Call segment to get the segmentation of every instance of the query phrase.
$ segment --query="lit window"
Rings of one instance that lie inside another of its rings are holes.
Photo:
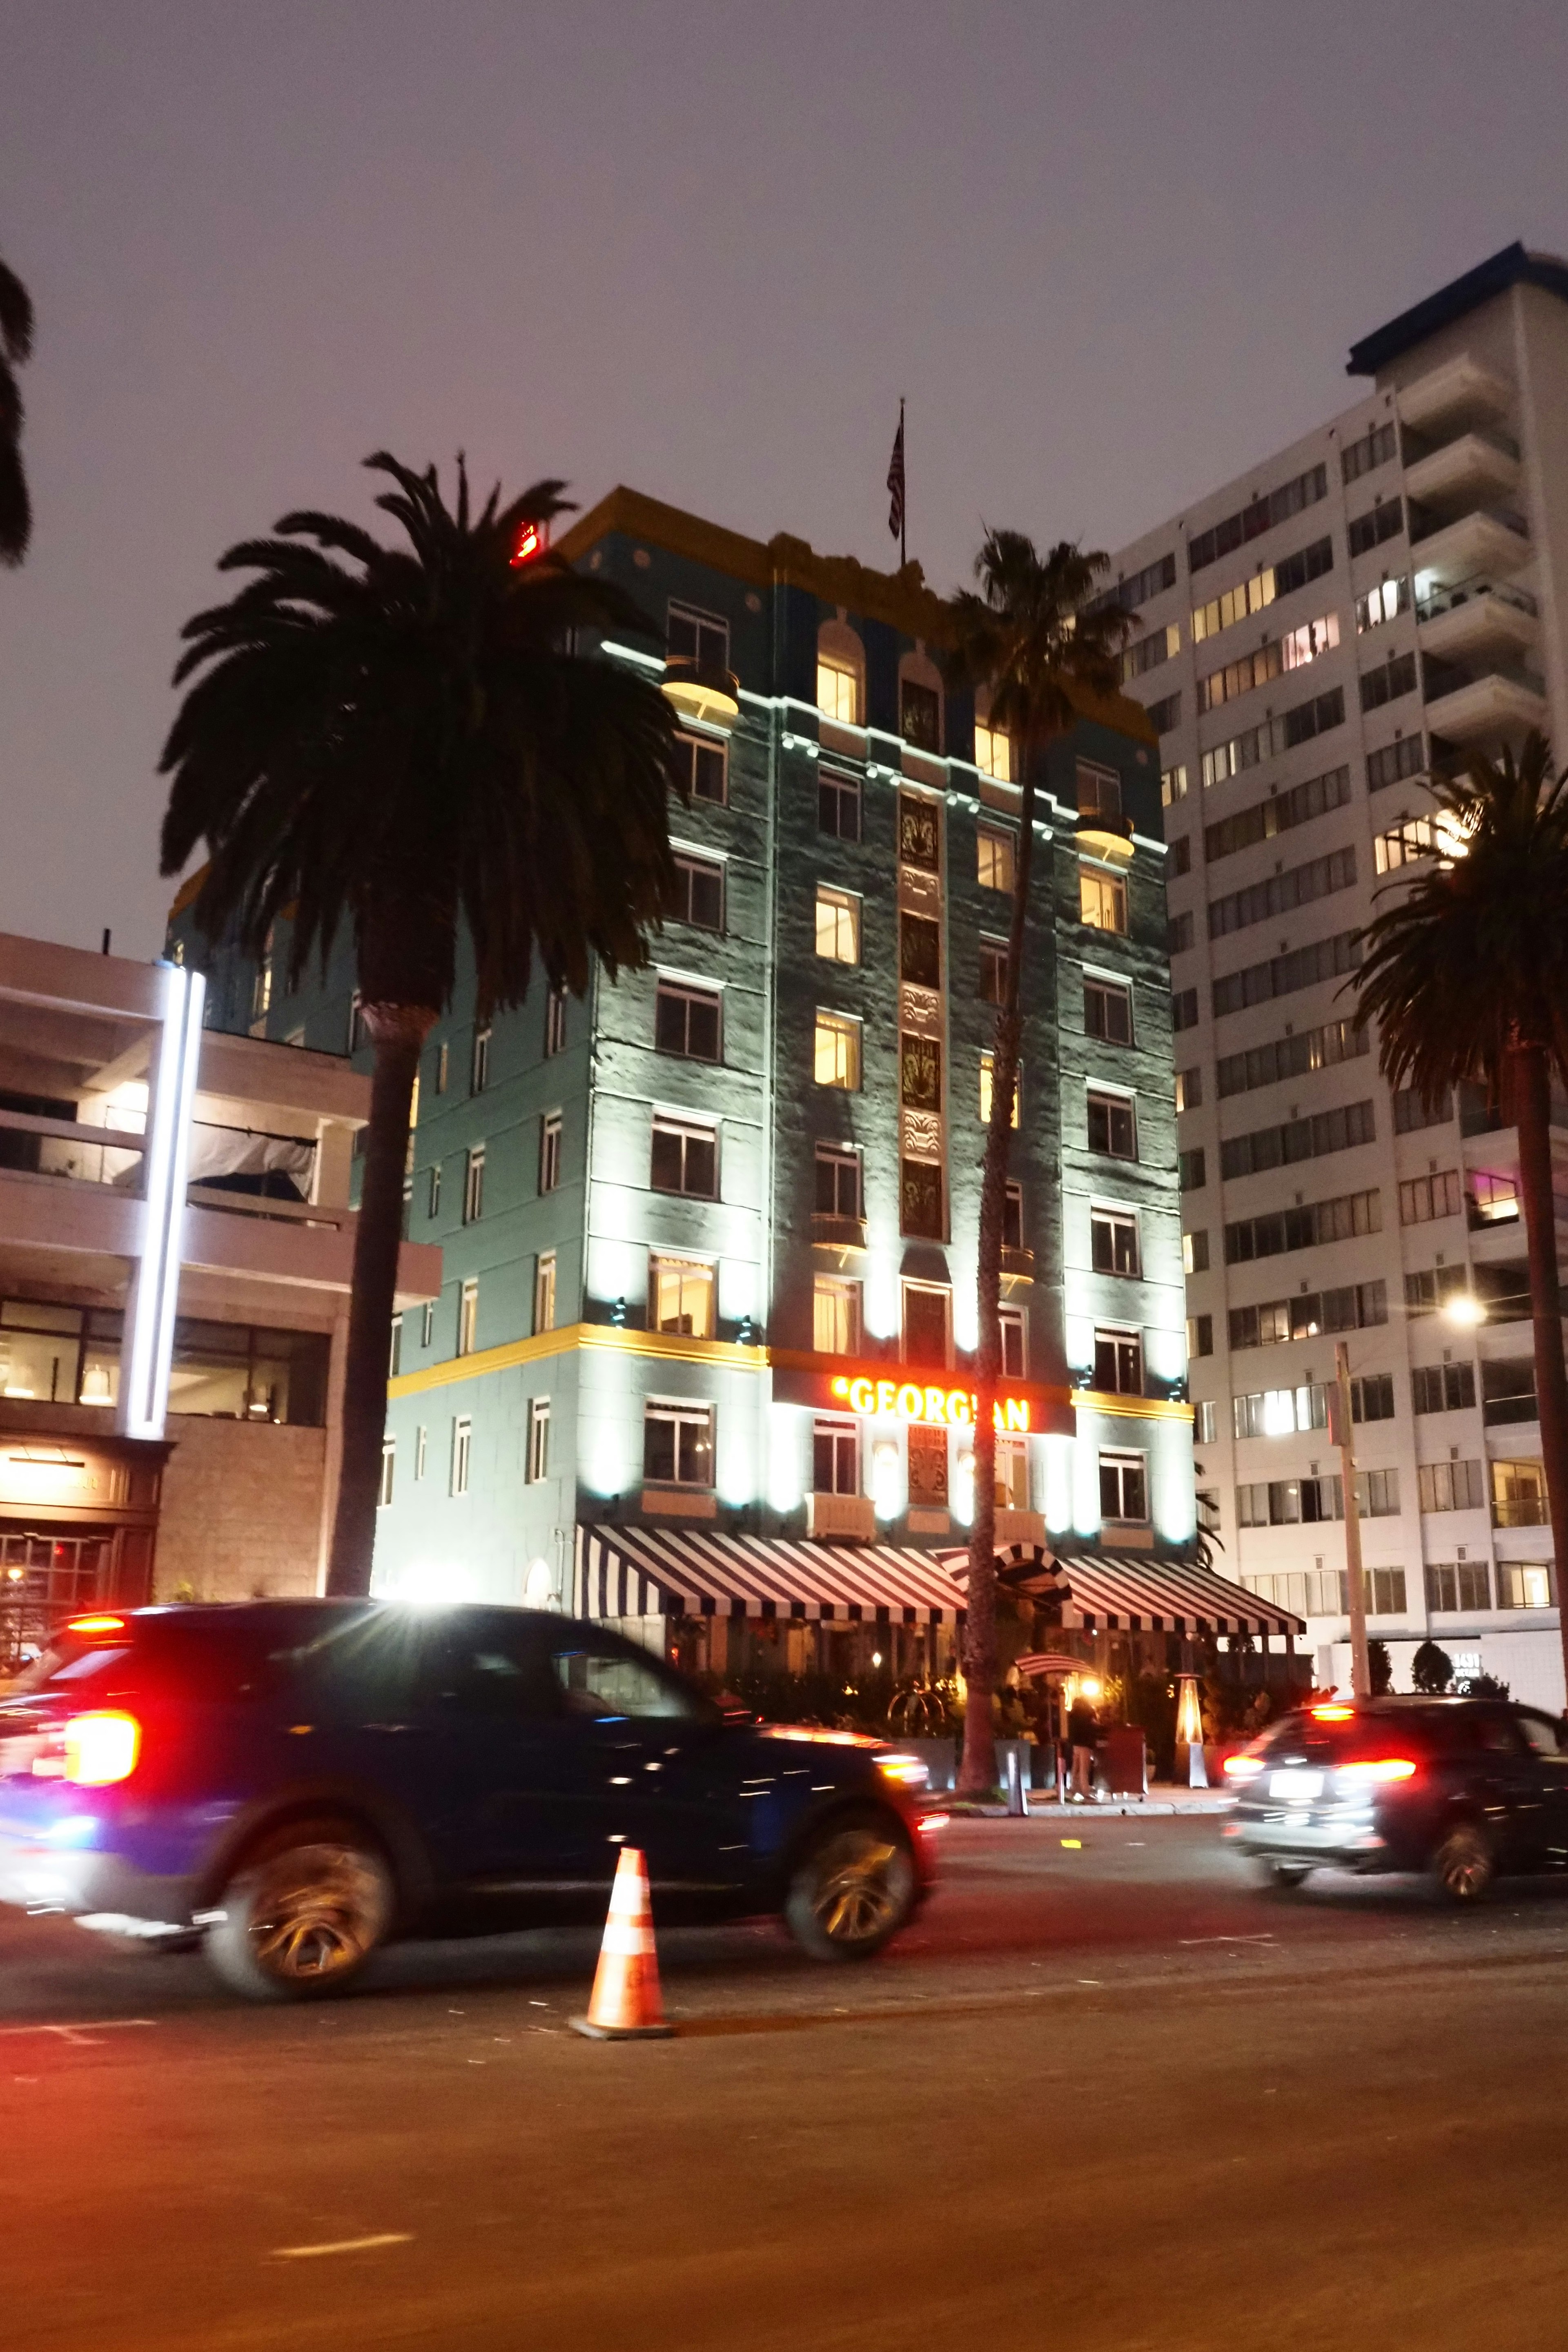
[[[997,782],[1009,782],[1013,780],[1012,748],[1010,735],[1005,731],[977,720],[974,729],[974,749],[975,765],[983,774]]]
[[[994,1497],[996,1507],[1004,1509],[1026,1510],[1029,1506],[1029,1485],[1026,1439],[998,1436],[995,1442]]]
[[[1135,1103],[1131,1097],[1091,1091],[1087,1097],[1087,1143],[1091,1151],[1133,1161],[1138,1156]]]
[[[465,1416],[454,1419],[452,1429],[450,1490],[454,1496],[467,1495],[469,1486],[472,1423],[469,1417]]]
[[[554,1330],[556,1318],[556,1296],[557,1259],[554,1252],[541,1253],[536,1261],[533,1299],[533,1330],[536,1335]]]
[[[535,1398],[529,1402],[527,1470],[527,1482],[535,1483],[548,1477],[550,1464],[551,1404],[549,1400]]]
[[[1124,1524],[1144,1524],[1148,1520],[1146,1462],[1144,1455],[1101,1454],[1099,1461],[1101,1519]]]
[[[540,1135],[539,1189],[541,1195],[548,1193],[558,1188],[562,1176],[563,1113],[552,1112],[542,1118]]]
[[[818,957],[848,965],[858,965],[860,960],[860,901],[858,896],[818,883],[816,898],[816,950]]]
[[[1175,1107],[1179,1112],[1189,1111],[1202,1105],[1203,1097],[1201,1067],[1195,1066],[1175,1073]]]
[[[983,1051],[980,1059],[979,1089],[979,1117],[982,1124],[989,1126],[992,1115],[994,1056],[990,1051]],[[1021,1067],[1016,1074],[1013,1094],[1010,1125],[1015,1130],[1019,1127],[1023,1075]]]
[[[673,911],[677,919],[698,928],[721,932],[724,920],[724,868],[720,863],[684,852],[675,855],[676,902]]]
[[[1086,925],[1107,931],[1125,934],[1127,928],[1127,898],[1125,886],[1121,881],[1095,868],[1079,865],[1080,920]]]
[[[477,1326],[479,1297],[479,1283],[477,1277],[469,1277],[462,1283],[459,1299],[457,1353],[460,1357],[473,1353],[477,1344]]]
[[[563,1050],[566,1041],[566,991],[552,989],[547,992],[543,1050],[546,1057],[551,1057]]]
[[[981,826],[977,831],[977,878],[980,887],[1010,895],[1015,888],[1016,843],[1014,835]]]
[[[945,1216],[942,1170],[940,1164],[905,1158],[900,1161],[900,1231],[905,1236],[938,1241],[945,1239]]]
[[[649,1402],[645,1408],[645,1479],[652,1483],[698,1488],[711,1487],[713,1454],[711,1407],[670,1402]]]
[[[470,1148],[467,1155],[463,1212],[463,1223],[468,1224],[477,1222],[482,1213],[486,1154],[486,1147],[481,1144]]]
[[[1394,618],[1409,607],[1409,583],[1407,578],[1402,577],[1386,579],[1357,600],[1355,608],[1358,634],[1363,634]]]
[[[861,1285],[856,1281],[818,1276],[814,1280],[814,1349],[817,1354],[856,1356],[861,1351]]]
[[[721,1020],[719,994],[680,984],[662,978],[657,983],[655,1038],[656,1049],[661,1053],[715,1063],[721,1059]]]
[[[400,1374],[403,1329],[403,1316],[399,1314],[392,1318],[389,1359],[389,1379],[396,1379]]]
[[[650,1261],[649,1286],[649,1316],[652,1328],[660,1333],[710,1339],[714,1333],[714,1269],[710,1264],[656,1255]]]
[[[816,1493],[854,1496],[859,1492],[858,1434],[855,1423],[818,1420],[813,1427],[813,1488]]]
[[[1187,770],[1184,764],[1178,764],[1163,771],[1161,777],[1162,806],[1168,806],[1185,797],[1188,790]]]
[[[379,1508],[386,1508],[393,1503],[396,1445],[395,1436],[387,1436],[383,1440],[381,1467],[377,1501]]]
[[[653,1122],[650,1175],[651,1189],[663,1192],[709,1200],[717,1199],[717,1131],[711,1125],[689,1123],[658,1115]]]
[[[818,1009],[815,1019],[814,1071],[816,1084],[856,1091],[860,1086],[861,1024],[855,1018]]]
[[[858,680],[853,671],[819,658],[816,672],[817,706],[825,718],[847,725],[858,724]]]

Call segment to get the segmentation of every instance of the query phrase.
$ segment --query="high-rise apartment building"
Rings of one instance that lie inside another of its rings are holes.
[[[1476,1089],[1431,1110],[1383,1084],[1349,984],[1380,883],[1437,849],[1428,779],[1544,726],[1568,758],[1568,264],[1512,246],[1356,344],[1348,369],[1367,386],[1352,406],[1120,551],[1117,592],[1136,614],[1124,677],[1159,730],[1167,826],[1177,1107],[1200,1517],[1224,1547],[1218,1562],[1259,1594],[1306,1615],[1321,1677],[1349,1683],[1342,1491],[1325,1423],[1336,1340],[1349,1343],[1371,1633],[1387,1642],[1402,1684],[1415,1646],[1430,1633],[1463,1673],[1489,1672],[1528,1699],[1563,1704],[1556,1580],[1542,1479],[1515,1138]],[[1568,1201],[1568,1105],[1556,1139]]]

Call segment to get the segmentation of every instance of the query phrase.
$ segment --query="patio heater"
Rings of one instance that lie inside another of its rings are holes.
[[[1189,1760],[1189,1785],[1194,1788],[1206,1788],[1208,1784],[1204,1752],[1202,1720],[1196,1675],[1184,1675],[1179,1677],[1175,1742],[1187,1745]]]

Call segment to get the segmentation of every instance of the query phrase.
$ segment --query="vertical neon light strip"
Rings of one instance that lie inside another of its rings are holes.
[[[173,965],[166,971],[166,1003],[154,1079],[144,1180],[144,1217],[141,1256],[135,1280],[128,1353],[122,1374],[126,1395],[121,1424],[127,1435],[157,1439],[163,1436],[181,1268],[191,1120],[199,1066],[205,985],[203,974]]]

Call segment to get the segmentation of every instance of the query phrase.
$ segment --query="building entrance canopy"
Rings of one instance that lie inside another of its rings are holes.
[[[997,1554],[998,1570],[1009,1589],[1047,1600],[1064,1586],[1069,1595],[1059,1602],[1062,1628],[1110,1633],[1167,1633],[1185,1637],[1240,1634],[1300,1636],[1305,1633],[1305,1621],[1196,1563],[1155,1559],[1137,1555],[1087,1551],[1060,1559],[1037,1547],[1015,1546]],[[961,1588],[967,1580],[968,1552],[950,1549],[936,1555]]]
[[[574,1598],[574,1613],[589,1618],[674,1615],[917,1625],[955,1625],[963,1614],[963,1595],[954,1579],[933,1555],[915,1549],[877,1545],[797,1542],[683,1530],[679,1533],[578,1528]]]

